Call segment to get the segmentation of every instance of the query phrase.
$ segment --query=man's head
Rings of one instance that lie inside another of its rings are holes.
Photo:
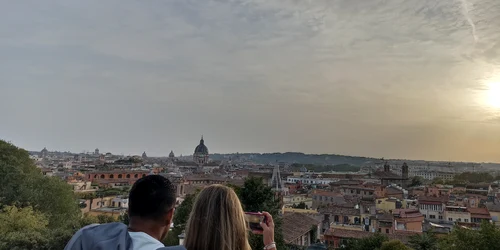
[[[131,226],[135,227],[137,226],[141,227],[145,226],[158,228],[161,238],[165,237],[172,221],[176,199],[175,188],[169,180],[162,176],[158,175],[149,175],[138,180],[133,186],[129,195],[129,214]]]

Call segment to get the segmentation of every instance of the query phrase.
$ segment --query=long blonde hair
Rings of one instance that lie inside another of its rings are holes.
[[[221,185],[212,185],[203,189],[198,196],[192,210],[187,224],[184,244],[187,250],[251,250],[248,240],[248,234],[245,221],[245,216],[240,201],[236,194],[231,188]]]

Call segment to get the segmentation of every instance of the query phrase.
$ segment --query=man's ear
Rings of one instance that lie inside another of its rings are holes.
[[[175,209],[173,208],[167,212],[166,216],[165,220],[166,219],[165,221],[167,224],[171,224],[173,221],[174,213]]]

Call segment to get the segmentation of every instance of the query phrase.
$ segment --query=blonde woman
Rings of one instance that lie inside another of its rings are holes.
[[[184,244],[187,250],[251,250],[248,240],[248,234],[245,219],[245,215],[238,197],[231,188],[221,185],[211,185],[202,190],[198,196],[192,210],[187,224]],[[276,250],[276,246],[274,242],[274,223],[271,215],[265,211],[263,214],[266,218],[266,222],[261,223],[262,232],[253,232],[263,234],[264,244],[266,250]]]

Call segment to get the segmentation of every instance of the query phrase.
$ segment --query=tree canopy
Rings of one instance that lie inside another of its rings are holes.
[[[250,212],[258,212],[267,211],[272,215],[275,223],[275,241],[277,245],[277,249],[287,249],[284,242],[281,228],[282,224],[281,214],[280,213],[281,209],[278,200],[275,199],[275,195],[271,188],[264,183],[262,178],[253,177],[245,179],[244,185],[240,189],[236,190],[245,211]],[[261,235],[250,234],[249,241],[252,249],[263,249],[264,246]]]
[[[79,227],[81,214],[76,200],[71,187],[58,178],[43,176],[40,170],[34,164],[30,158],[28,152],[4,141],[0,140],[0,184],[0,207],[3,207],[1,214],[5,218],[18,218],[22,215],[26,217],[26,220],[20,220],[19,224],[11,223],[3,226],[3,230],[10,232],[17,232],[19,233],[9,234],[9,238],[0,238],[0,245],[5,244],[4,240],[11,240],[10,244],[18,244],[14,236],[25,237],[33,244],[40,247],[46,241],[53,245],[45,246],[49,249],[59,249],[61,242],[67,241],[67,237],[73,233],[75,228]],[[40,228],[45,228],[48,232],[43,238],[37,237],[45,232]],[[24,244],[27,242],[19,242],[19,244]],[[25,228],[20,231],[19,228]]]
[[[479,230],[474,230],[466,228],[457,227],[448,235],[441,240],[438,245],[440,250],[491,250],[498,249],[498,246],[500,246],[500,229],[493,224],[486,221],[483,221]]]
[[[46,248],[48,231],[47,226],[49,222],[45,215],[39,212],[33,210],[33,208],[29,206],[24,208],[18,208],[14,206],[5,206],[0,213],[0,249],[42,249]]]
[[[438,240],[434,233],[430,232],[426,232],[421,234],[416,234],[410,237],[409,241],[409,245],[415,250],[437,250],[437,246]]]
[[[352,239],[348,241],[344,248],[350,250],[376,250],[380,249],[380,248],[384,242],[388,241],[388,240],[387,236],[379,233],[377,233],[373,235],[372,236],[360,239]]]
[[[411,250],[410,248],[405,245],[400,241],[398,240],[391,240],[389,241],[383,242],[382,245],[379,250]]]
[[[197,194],[197,193],[193,194],[189,194],[185,196],[184,200],[175,211],[173,221],[174,227],[169,233],[164,241],[164,244],[169,246],[178,245],[179,241],[178,236],[184,232],[186,227],[189,216],[194,204]]]
[[[411,182],[409,186],[411,187],[415,186],[419,186],[423,185],[424,181],[424,178],[419,176],[415,176],[411,178]]]
[[[34,210],[39,211],[46,215],[49,221],[49,228],[59,228],[77,220],[80,215],[77,202],[70,186],[57,178],[43,176],[40,170],[34,164],[27,151],[20,149],[9,143],[0,140],[0,184],[0,202],[4,205],[14,205],[22,207],[27,206],[32,206]]]

